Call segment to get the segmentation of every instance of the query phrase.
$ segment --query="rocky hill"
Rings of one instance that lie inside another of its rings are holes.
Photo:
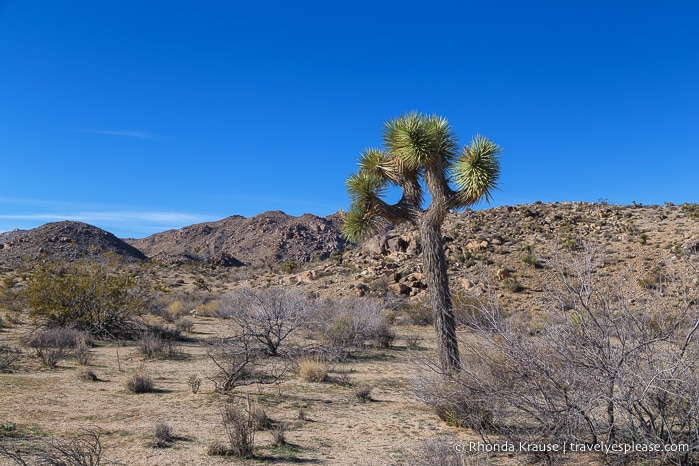
[[[290,216],[280,211],[271,211],[249,218],[238,216],[232,216],[219,221],[202,223],[160,233],[138,240],[127,240],[131,244],[156,261],[165,264],[199,263],[226,266],[236,266],[247,265],[255,267],[271,263],[290,262],[302,263],[314,260],[326,259],[335,251],[342,251],[346,245],[340,234],[341,221],[338,214],[323,218],[308,214],[297,217]]]
[[[449,214],[442,228],[452,290],[455,296],[493,292],[501,304],[509,309],[526,309],[529,316],[544,315],[546,288],[556,273],[548,263],[559,256],[588,247],[595,249],[599,263],[597,272],[605,276],[618,277],[631,270],[639,286],[655,287],[665,274],[681,268],[681,263],[687,258],[699,259],[699,207],[695,204],[655,206],[631,206],[565,202],[561,203],[508,206]],[[402,225],[370,238],[361,245],[348,247],[328,260],[308,263],[290,273],[280,273],[280,269],[222,277],[210,282],[213,290],[219,293],[240,285],[256,287],[273,285],[298,286],[323,296],[393,296],[419,302],[427,298],[424,272],[422,268],[420,238],[414,228]]]
[[[6,268],[47,258],[66,260],[109,251],[133,260],[153,258],[173,286],[188,286],[204,280],[212,293],[223,293],[237,286],[299,286],[318,294],[330,296],[392,295],[418,301],[426,297],[426,285],[421,260],[421,241],[414,228],[405,225],[389,228],[359,245],[346,244],[341,237],[339,214],[324,218],[308,215],[293,217],[277,211],[246,218],[238,216],[159,233],[140,240],[128,240],[129,244],[98,228],[75,222],[52,223],[17,235],[0,246],[0,264]],[[461,212],[448,215],[442,228],[452,288],[456,294],[467,291],[483,292],[488,287],[511,305],[536,310],[554,271],[546,264],[557,255],[589,245],[596,249],[601,259],[599,272],[613,277],[633,268],[640,281],[651,286],[662,274],[687,257],[699,257],[699,205],[625,206],[590,203],[561,202],[548,204],[538,203]],[[223,266],[212,271],[212,264]],[[182,269],[181,264],[194,265]]]
[[[14,237],[19,235],[25,232],[27,230],[14,229],[14,230],[7,232],[0,233],[0,245],[9,241]]]
[[[69,261],[84,257],[96,257],[104,253],[112,253],[129,261],[138,261],[146,259],[145,255],[140,251],[107,231],[85,223],[70,221],[49,223],[31,230],[15,232],[8,241],[0,244],[0,264],[7,266],[15,266],[43,260]]]

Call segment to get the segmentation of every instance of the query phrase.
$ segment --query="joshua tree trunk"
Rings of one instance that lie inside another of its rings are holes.
[[[499,163],[497,159],[502,150],[496,144],[481,136],[474,137],[470,146],[464,146],[461,155],[457,154],[457,141],[447,121],[435,115],[430,117],[412,112],[386,123],[383,137],[386,149],[366,149],[359,160],[359,173],[348,177],[347,185],[352,201],[351,209],[344,216],[343,235],[352,242],[377,231],[379,217],[394,223],[406,222],[418,226],[423,244],[423,264],[434,317],[438,354],[442,370],[446,373],[458,372],[461,368],[455,320],[449,287],[446,258],[442,243],[441,226],[445,217],[451,210],[470,206],[482,199],[489,200],[499,175]],[[390,185],[402,188],[403,196],[396,204],[388,204],[380,197]],[[430,196],[430,205],[425,209],[422,203],[426,188]]]
[[[427,216],[420,224],[420,231],[423,244],[423,263],[434,319],[434,324],[437,337],[437,350],[442,369],[449,372],[455,372],[460,370],[460,360],[454,313],[453,311],[447,273],[447,264],[442,242],[441,225],[433,223]]]

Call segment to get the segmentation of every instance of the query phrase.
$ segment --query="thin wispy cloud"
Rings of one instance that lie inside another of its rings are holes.
[[[147,140],[151,140],[155,139],[155,136],[147,132],[139,131],[110,130],[83,129],[78,129],[77,131],[82,133],[91,134],[122,137],[141,139]]]
[[[167,224],[177,224],[183,222],[201,222],[210,220],[210,217],[183,213],[171,212],[106,212],[44,213],[20,214],[0,214],[0,219],[5,220],[28,220],[43,221],[70,220],[86,222],[87,223],[100,221],[103,222],[155,222]]]
[[[179,212],[106,210],[100,211],[58,211],[27,213],[6,213],[0,214],[0,232],[11,230],[15,228],[25,229],[34,228],[45,223],[68,220],[83,222],[97,226],[122,237],[141,237],[147,234],[178,228],[192,224],[216,220],[218,219],[209,216]]]

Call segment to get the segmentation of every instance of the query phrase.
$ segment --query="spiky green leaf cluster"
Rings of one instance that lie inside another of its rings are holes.
[[[348,212],[341,213],[343,217],[342,234],[348,241],[356,242],[365,237],[373,234],[378,233],[380,217],[371,210],[365,210],[353,205]]]
[[[461,155],[455,162],[452,168],[452,177],[456,186],[474,200],[484,198],[489,202],[492,196],[492,191],[497,187],[497,183],[500,173],[499,157],[503,150],[497,144],[481,135],[476,135],[469,146],[465,146]]]
[[[383,141],[388,153],[407,169],[413,171],[417,171],[434,157],[438,157],[447,162],[454,156],[456,149],[456,139],[446,119],[435,115],[427,116],[417,112],[411,112],[386,123],[383,132]]]
[[[375,198],[381,196],[385,190],[387,186],[386,180],[376,174],[360,171],[359,173],[351,175],[346,182],[347,190],[353,202],[359,205],[363,205],[370,202]]]
[[[358,164],[360,173],[364,173],[379,177],[385,177],[384,172],[387,166],[388,160],[387,154],[379,149],[369,148],[360,154],[360,158]]]
[[[350,209],[345,215],[343,233],[348,240],[355,241],[375,232],[381,217],[393,222],[416,222],[423,209],[423,192],[429,180],[431,199],[441,199],[442,205],[437,208],[444,211],[469,205],[484,197],[489,201],[499,175],[498,157],[501,151],[497,145],[481,136],[476,136],[457,159],[457,139],[446,119],[435,115],[429,116],[416,112],[410,112],[386,123],[383,130],[384,149],[370,148],[361,153],[358,173],[350,176],[345,184],[352,201]],[[389,205],[381,199],[389,185],[399,186],[403,191],[403,196],[397,204]],[[455,192],[449,185],[450,180],[460,189]]]

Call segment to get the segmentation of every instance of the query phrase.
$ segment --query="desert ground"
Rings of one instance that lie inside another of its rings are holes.
[[[464,441],[474,437],[471,433],[446,425],[412,395],[411,384],[417,370],[415,360],[434,350],[432,328],[409,325],[398,328],[397,340],[392,348],[364,348],[342,363],[332,363],[327,382],[307,382],[294,373],[278,384],[247,386],[228,396],[219,394],[207,377],[215,373],[215,367],[205,352],[205,341],[224,335],[230,330],[225,322],[213,317],[196,317],[187,341],[178,343],[176,358],[152,359],[143,357],[133,342],[121,346],[112,342],[100,342],[91,350],[95,357],[88,367],[97,377],[98,381],[82,380],[78,363],[68,357],[54,369],[44,369],[29,359],[13,374],[0,374],[0,418],[3,428],[41,439],[48,436],[70,438],[89,428],[99,428],[105,464],[174,465],[212,465],[238,463],[242,460],[207,455],[208,446],[215,441],[226,442],[221,412],[225,403],[253,403],[262,408],[274,423],[287,423],[286,446],[273,446],[272,431],[265,430],[255,433],[255,458],[246,461],[250,464],[321,464],[366,465],[407,464],[406,456],[424,440],[447,437]],[[133,394],[124,388],[129,376],[140,369],[151,375],[156,390],[152,393]],[[153,447],[154,428],[159,423],[168,424],[175,439],[167,449]],[[3,341],[19,343],[19,338],[30,328],[24,324],[3,331]],[[362,383],[372,387],[369,401],[359,401],[352,388]],[[203,380],[199,391],[195,394],[186,380],[194,375]],[[404,339],[411,336],[420,337],[418,350],[407,349]]]

